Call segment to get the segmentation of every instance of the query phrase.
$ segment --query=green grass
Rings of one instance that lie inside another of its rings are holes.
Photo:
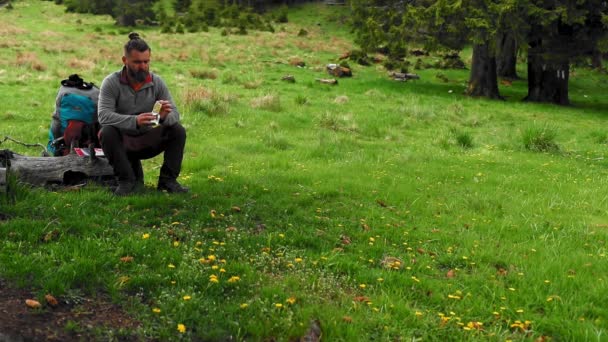
[[[405,83],[390,81],[380,66],[361,67],[352,63],[354,76],[332,87],[314,81],[326,77],[324,67],[355,47],[348,31],[339,24],[340,16],[322,6],[310,5],[290,13],[290,23],[275,25],[276,33],[250,31],[247,36],[221,35],[221,29],[176,35],[159,33],[159,28],[137,28],[152,47],[152,68],[165,78],[182,113],[188,137],[181,181],[192,188],[191,194],[173,196],[152,192],[126,198],[114,198],[107,189],[91,186],[76,192],[52,192],[19,186],[13,202],[3,200],[1,212],[11,218],[0,222],[0,276],[22,286],[31,286],[41,295],[50,292],[60,298],[78,290],[89,296],[107,292],[144,324],[137,332],[143,337],[164,340],[190,339],[285,340],[305,335],[313,319],[319,320],[326,341],[409,340],[454,340],[528,341],[544,336],[557,341],[602,341],[608,332],[607,286],[608,188],[605,132],[608,84],[607,75],[576,68],[570,79],[571,107],[520,102],[528,90],[524,79],[500,88],[507,102],[464,97],[467,70],[416,70],[422,79]],[[21,1],[10,12],[0,8],[0,135],[45,144],[59,80],[74,72],[99,84],[107,74],[120,68],[120,53],[128,31],[114,27],[109,17],[67,14],[51,2]],[[154,186],[162,158],[145,161],[147,187]],[[7,142],[0,147],[36,156],[40,151]],[[307,63],[303,69],[288,64],[295,58]],[[64,330],[85,329],[76,322],[67,323]],[[287,74],[295,75],[296,83],[280,81]],[[177,331],[178,323],[186,325],[185,335]],[[133,262],[121,262],[123,256],[133,256]],[[301,28],[309,34],[298,37]]]

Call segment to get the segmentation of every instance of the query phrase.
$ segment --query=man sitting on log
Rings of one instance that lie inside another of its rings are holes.
[[[163,80],[157,75],[150,72],[151,48],[137,33],[130,33],[128,42],[124,45],[123,66],[122,70],[112,73],[104,79],[101,85],[98,106],[99,123],[101,124],[100,139],[101,146],[118,180],[118,186],[114,192],[115,195],[125,196],[143,189],[143,172],[141,160],[151,158],[164,151],[164,160],[160,172],[157,189],[173,193],[186,193],[189,189],[176,182],[180,173],[186,137],[185,129],[179,122],[180,116],[169,91]],[[158,113],[152,113],[156,102],[160,102]]]

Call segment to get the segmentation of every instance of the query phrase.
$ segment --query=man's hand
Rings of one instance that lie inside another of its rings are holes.
[[[160,101],[162,105],[160,113],[160,119],[163,120],[166,118],[169,113],[171,113],[172,109],[172,105],[171,105],[170,101],[164,100],[159,100],[159,103]]]
[[[137,127],[151,126],[152,122],[155,118],[155,117],[152,113],[148,112],[146,113],[141,113],[136,117]]]

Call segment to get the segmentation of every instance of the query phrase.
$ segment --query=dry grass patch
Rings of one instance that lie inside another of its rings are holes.
[[[11,25],[5,22],[4,23],[0,23],[0,36],[8,37],[6,36],[8,36],[20,34],[24,34],[28,32],[27,30]]]
[[[40,60],[36,54],[32,52],[18,52],[16,58],[15,64],[19,67],[24,67],[29,68],[36,71],[44,71],[48,68]]]
[[[297,66],[302,67],[306,65],[306,64],[303,59],[297,56],[292,56],[288,58],[288,63],[293,66]]]
[[[219,93],[213,90],[201,87],[186,90],[182,95],[182,103],[184,104],[185,110],[194,113],[201,112],[209,116],[219,116],[228,115],[230,111],[230,104],[236,101],[236,97],[234,96]]]
[[[206,69],[197,69],[193,70],[188,71],[192,77],[200,79],[210,79],[214,80],[217,79],[218,75],[218,70],[216,69],[210,69],[212,70]]]
[[[97,65],[92,61],[88,60],[84,60],[76,58],[72,58],[69,62],[68,60],[67,66],[71,68],[71,69],[82,70],[92,70]]]
[[[257,80],[247,81],[243,82],[243,87],[246,89],[256,89],[260,87],[263,83],[263,80],[255,79]]]
[[[349,97],[345,95],[339,95],[341,96],[337,96],[334,100],[334,103],[341,104],[343,104],[349,102]]]
[[[251,101],[251,105],[253,108],[266,110],[276,112],[280,112],[282,109],[281,103],[279,95],[273,94],[269,94],[259,97],[255,98]]]

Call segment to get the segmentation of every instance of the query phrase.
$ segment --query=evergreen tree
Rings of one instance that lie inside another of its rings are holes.
[[[516,48],[514,42],[526,42],[528,50],[528,74],[529,90],[527,100],[568,104],[567,84],[569,71],[569,60],[578,56],[590,55],[599,42],[606,40],[606,28],[608,24],[607,4],[605,0],[420,0],[399,1],[379,0],[352,0],[355,28],[358,43],[367,51],[383,47],[387,48],[389,54],[399,53],[412,43],[424,44],[427,49],[446,47],[461,49],[466,43],[473,46],[472,66],[467,91],[468,95],[500,98],[497,85],[497,54],[501,57],[499,65],[501,72],[509,68],[514,71]]]

